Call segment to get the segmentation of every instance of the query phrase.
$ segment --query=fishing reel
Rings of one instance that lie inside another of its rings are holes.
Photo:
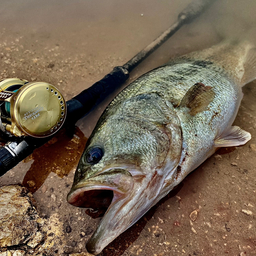
[[[0,82],[0,132],[2,133],[2,137],[13,138],[28,136],[36,138],[44,138],[52,135],[60,129],[64,123],[67,111],[66,103],[62,95],[57,88],[50,84],[43,82],[28,82],[28,81],[16,78],[9,78],[11,79],[6,79]]]

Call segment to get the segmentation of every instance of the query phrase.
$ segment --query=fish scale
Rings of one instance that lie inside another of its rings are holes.
[[[252,44],[245,42],[237,43],[225,42],[208,49],[183,56],[171,61],[165,65],[151,71],[137,79],[119,94],[108,106],[97,123],[79,163],[72,188],[68,196],[68,202],[76,206],[90,205],[91,194],[98,195],[102,191],[100,199],[106,197],[104,201],[111,202],[98,227],[87,244],[88,251],[96,255],[119,235],[132,225],[162,198],[166,195],[190,173],[216,151],[220,147],[243,145],[250,140],[251,134],[233,125],[242,97],[242,87],[246,81],[250,81],[256,77],[256,55]],[[92,163],[85,161],[96,151],[101,153],[97,155],[96,161]],[[108,199],[109,193],[104,194],[107,189],[113,191],[113,198]]]

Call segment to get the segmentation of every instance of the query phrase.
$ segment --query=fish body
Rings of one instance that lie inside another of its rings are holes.
[[[220,147],[244,145],[251,138],[250,134],[238,127],[232,125],[237,113],[243,94],[241,89],[244,84],[254,79],[253,71],[246,71],[250,66],[249,61],[255,69],[254,49],[251,43],[223,43],[203,51],[189,54],[178,58],[140,77],[121,92],[108,106],[98,122],[89,140],[79,163],[75,176],[73,186],[68,196],[68,202],[76,206],[96,208],[100,207],[96,202],[100,201],[100,206],[108,208],[97,229],[87,244],[88,251],[97,254],[119,235],[132,225],[154,205],[165,196],[191,172],[209,157]]]

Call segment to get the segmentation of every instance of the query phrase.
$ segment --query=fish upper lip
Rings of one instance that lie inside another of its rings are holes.
[[[72,187],[70,192],[68,193],[67,200],[70,204],[74,204],[78,195],[81,193],[88,191],[95,190],[110,190],[116,193],[120,196],[125,194],[130,190],[132,189],[133,185],[133,178],[131,174],[126,170],[118,168],[114,168],[116,169],[110,169],[107,171],[102,172],[89,178],[84,181],[79,181],[76,185]]]
[[[131,174],[133,176],[145,176],[142,170],[138,170],[138,166],[132,164],[120,165],[119,164],[115,166],[111,165],[108,166],[110,167],[106,167],[99,172],[98,172],[94,174],[87,179],[89,179],[93,178],[93,177],[108,173],[108,172],[116,170],[125,170]]]

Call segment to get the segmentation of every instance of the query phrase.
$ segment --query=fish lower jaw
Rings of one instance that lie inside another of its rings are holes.
[[[104,219],[107,223],[111,223],[111,221],[119,211],[118,209],[112,214],[111,210],[113,207],[115,205],[121,201],[126,200],[127,194],[119,192],[115,187],[108,186],[96,185],[91,184],[87,186],[78,188],[74,187],[68,196],[68,201],[71,205],[84,208],[89,208],[101,211],[103,208],[105,213],[103,217],[101,223]],[[100,253],[103,249],[107,245],[116,238],[116,235],[102,235],[101,230],[100,232],[98,227],[86,245],[87,250],[92,254],[96,255]],[[109,228],[103,228],[103,234]]]

